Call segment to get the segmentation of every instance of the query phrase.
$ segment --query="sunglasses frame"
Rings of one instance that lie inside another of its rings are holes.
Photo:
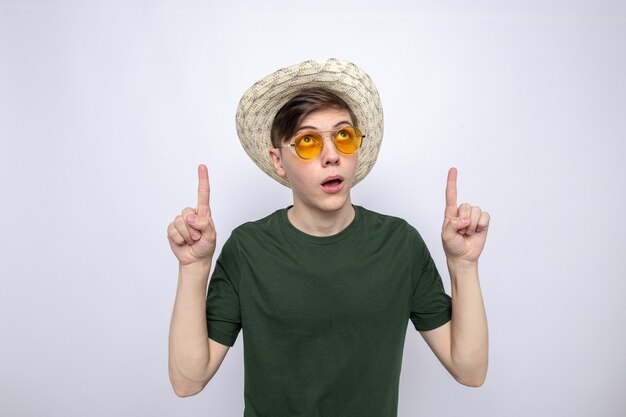
[[[277,147],[286,148],[290,148],[293,154],[299,158],[305,160],[310,160],[314,159],[320,155],[324,148],[324,143],[326,138],[330,138],[337,151],[345,155],[351,155],[357,153],[362,146],[365,136],[357,127],[350,125],[336,129],[327,131],[305,131],[298,134],[293,137],[288,144],[283,144]],[[296,139],[307,134],[314,134],[322,137],[322,146],[319,153],[309,158],[305,158],[298,154],[296,148]],[[347,129],[353,129],[357,137],[360,135],[360,143],[357,149],[351,153],[346,153],[337,148],[336,141],[336,137],[339,132]]]

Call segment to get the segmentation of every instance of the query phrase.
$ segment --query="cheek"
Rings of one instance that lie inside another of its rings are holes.
[[[296,160],[291,160],[289,161],[283,161],[283,167],[287,176],[291,183],[298,184],[305,183],[308,177],[312,176],[308,168],[311,168],[304,161]]]
[[[352,173],[354,173],[358,164],[358,153],[356,154],[351,156],[347,158],[346,163],[346,165]]]

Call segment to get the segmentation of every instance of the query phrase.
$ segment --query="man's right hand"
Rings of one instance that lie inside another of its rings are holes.
[[[198,262],[210,262],[215,251],[216,243],[216,233],[209,204],[210,190],[207,167],[204,165],[199,165],[198,170],[198,201],[196,210],[188,207],[169,224],[167,229],[170,246],[174,254],[181,265],[187,265]]]

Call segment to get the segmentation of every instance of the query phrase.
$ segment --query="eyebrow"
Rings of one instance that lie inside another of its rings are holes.
[[[318,127],[305,125],[298,128],[295,133],[297,134],[299,132],[303,130],[311,130],[316,131],[319,129],[317,128]],[[349,125],[353,124],[349,121],[345,120],[337,123],[333,126],[333,130],[343,125]]]

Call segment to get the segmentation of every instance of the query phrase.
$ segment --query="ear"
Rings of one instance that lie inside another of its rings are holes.
[[[270,148],[269,151],[269,156],[272,161],[273,164],[277,174],[282,177],[286,177],[286,173],[283,167],[282,162],[282,157],[281,150],[280,150],[276,148]]]

